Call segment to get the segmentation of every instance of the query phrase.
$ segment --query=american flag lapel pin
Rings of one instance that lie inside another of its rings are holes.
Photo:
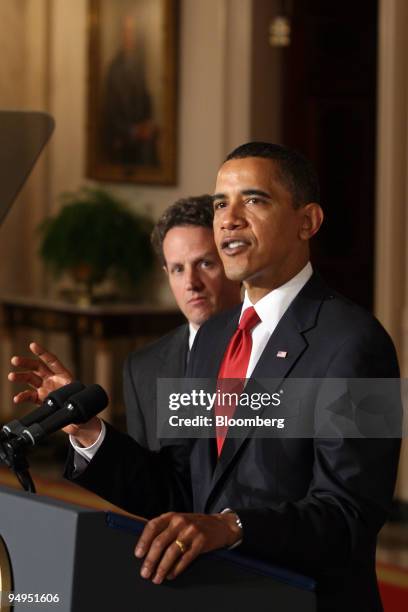
[[[285,351],[279,350],[276,355],[279,358],[283,358],[283,359],[287,357],[287,351]]]

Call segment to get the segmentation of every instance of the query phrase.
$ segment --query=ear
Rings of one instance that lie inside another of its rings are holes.
[[[319,204],[315,203],[310,203],[298,209],[301,216],[301,224],[299,230],[299,238],[304,241],[308,240],[317,233],[323,223],[324,215],[323,211]]]
[[[163,265],[162,268],[166,275],[168,276],[168,270],[166,265]]]

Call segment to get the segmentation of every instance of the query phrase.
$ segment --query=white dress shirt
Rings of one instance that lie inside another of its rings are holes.
[[[247,308],[253,306],[260,319],[262,321],[252,329],[252,348],[246,376],[246,378],[250,378],[255,367],[272,334],[277,326],[280,320],[294,299],[312,275],[313,271],[309,261],[306,266],[294,277],[285,284],[270,292],[262,298],[254,305],[251,302],[246,292],[241,312],[240,319]]]
[[[261,321],[252,329],[252,349],[247,371],[246,378],[250,377],[264,349],[280,320],[292,302],[310,278],[313,272],[310,262],[308,262],[304,268],[294,277],[285,284],[270,292],[253,305],[246,292],[241,312],[240,319],[247,308],[253,306]],[[99,437],[92,446],[85,448],[79,445],[74,436],[69,436],[70,441],[76,452],[89,461],[92,459],[101,445],[106,435],[106,427],[102,420],[102,428]],[[191,349],[197,331],[189,323],[189,348]]]
[[[191,350],[193,344],[195,339],[196,333],[197,335],[198,328],[194,328],[192,324],[190,322],[189,325],[189,350]]]

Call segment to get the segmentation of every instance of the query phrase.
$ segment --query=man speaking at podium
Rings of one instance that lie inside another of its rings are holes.
[[[151,518],[137,544],[135,554],[143,558],[142,575],[156,583],[178,576],[200,553],[224,547],[238,546],[242,552],[314,577],[317,581],[318,611],[377,611],[382,609],[375,576],[376,535],[386,519],[393,495],[399,451],[398,438],[257,438],[249,436],[235,439],[217,431],[217,439],[197,439],[183,474],[189,474],[188,482],[168,463],[108,426],[105,439],[84,470],[76,472],[72,450],[67,469],[68,477],[132,512]],[[219,169],[214,198],[214,238],[229,279],[243,282],[246,291],[243,306],[210,319],[198,331],[189,361],[188,378],[398,378],[399,372],[394,347],[386,332],[372,316],[328,288],[309,263],[309,241],[319,229],[323,219],[317,179],[310,163],[298,154],[280,146],[266,143],[249,143],[234,150]],[[92,425],[75,433],[82,446],[90,446],[99,435],[100,426]],[[315,414],[315,403],[303,403],[302,411]]]

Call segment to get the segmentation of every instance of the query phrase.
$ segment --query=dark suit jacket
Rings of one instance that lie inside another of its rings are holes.
[[[173,469],[170,458],[151,454],[129,438],[110,429],[100,450],[83,473],[76,476],[69,466],[68,475],[103,496],[137,514],[152,516],[170,510],[213,513],[229,507],[237,511],[242,521],[244,538],[239,550],[316,577],[318,585],[318,605],[320,611],[372,611],[381,609],[375,575],[375,557],[376,535],[386,518],[392,499],[399,452],[399,439],[349,439],[340,437],[308,439],[261,439],[248,436],[244,439],[227,438],[220,459],[216,461],[214,440],[196,440],[190,456],[190,481],[184,478],[188,470]],[[398,377],[399,373],[394,347],[389,337],[378,322],[364,310],[329,290],[316,273],[296,297],[273,333],[255,369],[252,378],[347,378]],[[192,377],[216,377],[226,347],[237,325],[240,307],[215,317],[200,328],[191,354],[187,376]],[[318,398],[306,396],[302,401],[302,413],[314,413]],[[279,350],[287,351],[287,359],[276,358]]]
[[[188,324],[184,324],[148,346],[140,350],[132,352],[127,358],[124,367],[124,395],[127,418],[127,431],[139,444],[149,449],[157,451],[164,445],[169,444],[168,440],[158,440],[156,433],[156,413],[157,391],[156,384],[158,378],[180,378],[185,375],[187,360],[189,332]]]

